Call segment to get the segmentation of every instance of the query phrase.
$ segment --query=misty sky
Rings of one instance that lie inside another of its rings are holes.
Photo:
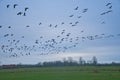
[[[102,63],[115,61],[116,62],[120,62],[120,4],[120,0],[0,0],[0,64],[15,64],[19,63],[28,64],[35,64],[39,62],[48,61],[61,60],[68,57],[73,57],[74,60],[78,60],[80,56],[85,60],[89,60],[94,56],[98,57],[98,62],[102,62]]]

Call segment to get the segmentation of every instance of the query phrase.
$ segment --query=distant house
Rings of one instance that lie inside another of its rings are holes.
[[[9,64],[11,65],[2,65],[2,69],[12,69],[18,67],[14,64]]]

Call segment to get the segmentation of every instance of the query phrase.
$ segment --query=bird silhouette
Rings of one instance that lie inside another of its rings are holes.
[[[112,5],[111,4],[111,3],[107,3],[106,6]]]
[[[41,23],[40,21],[39,25],[43,24]]]
[[[88,8],[83,9],[83,12],[81,13],[84,13],[88,11]]]
[[[44,36],[40,36],[40,39],[44,38],[42,37]]]
[[[94,40],[94,37],[92,36],[88,36],[86,37],[90,40]]]
[[[1,29],[3,27],[1,26],[0,26]]]
[[[55,25],[55,27],[56,29],[58,25]]]
[[[58,39],[60,36],[57,36]]]
[[[11,34],[12,37],[14,34]]]
[[[24,38],[24,36],[20,37],[23,38]]]
[[[5,34],[4,37],[10,36],[9,35],[9,34]]]
[[[87,37],[81,37],[82,39],[83,42],[86,38]]]
[[[76,21],[75,24],[78,24],[79,22],[80,21]]]
[[[75,15],[71,15],[68,17],[73,17]]]
[[[62,25],[66,23],[62,22],[61,25],[62,23]]]
[[[83,16],[79,16],[76,18],[81,18]]]
[[[106,14],[112,12],[112,10],[108,10],[110,11],[105,12]]]
[[[100,24],[105,24],[105,21],[104,21]]]
[[[26,13],[24,11],[23,16],[26,16]]]
[[[107,13],[105,12],[104,12],[99,15],[105,15]]]
[[[76,26],[74,23],[72,26]]]
[[[112,6],[110,6],[109,9],[112,9]]]
[[[50,24],[49,27],[52,27],[52,24]]]
[[[78,6],[73,10],[78,10],[79,7]]]
[[[15,9],[17,5],[18,7],[18,4],[14,4],[13,6]]]
[[[71,33],[69,33],[65,36],[70,36]]]
[[[28,24],[26,27],[30,27]]]
[[[117,34],[117,36],[120,36],[120,34]]]
[[[68,23],[71,24],[72,24],[72,22]]]
[[[9,4],[5,7],[9,8],[10,5]]]
[[[60,33],[62,34],[66,33],[64,32],[64,31]]]
[[[38,40],[36,40],[35,43],[38,44],[39,44]]]
[[[26,7],[25,10],[26,11],[30,8]]]
[[[83,33],[85,31],[83,30],[80,32]]]
[[[10,28],[11,28],[11,26],[7,27]]]
[[[18,12],[17,15],[22,15],[22,12]]]

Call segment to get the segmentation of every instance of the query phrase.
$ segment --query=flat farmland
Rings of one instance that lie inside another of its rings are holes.
[[[120,80],[120,66],[79,66],[73,67],[69,66],[71,67],[48,67],[32,68],[26,68],[10,69],[1,69],[0,72],[0,80]]]

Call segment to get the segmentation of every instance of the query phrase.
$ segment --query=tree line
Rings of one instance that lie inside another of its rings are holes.
[[[94,55],[93,57],[90,61],[86,61],[81,57],[80,56],[79,61],[72,60],[74,59],[71,57],[66,58],[68,59],[64,58],[63,57],[63,61],[62,61],[58,60],[60,61],[55,61],[43,62],[44,63],[39,62],[37,65],[45,67],[59,66],[77,66],[82,65],[80,66],[85,65],[97,65],[98,62],[96,57]]]
[[[91,60],[87,61],[82,58],[83,57],[79,57],[79,61],[72,60],[74,59],[72,57],[64,58],[62,59],[64,60],[53,61],[45,62],[47,61],[43,62],[40,62],[36,64],[31,65],[33,64],[27,65],[29,64],[24,64],[20,63],[16,65],[17,64],[4,65],[0,66],[1,69],[5,69],[16,68],[24,68],[39,67],[57,67],[72,66],[120,66],[120,63],[114,63],[116,62],[108,63],[104,64],[106,63],[102,64],[98,63],[98,61],[97,57],[93,56]]]

